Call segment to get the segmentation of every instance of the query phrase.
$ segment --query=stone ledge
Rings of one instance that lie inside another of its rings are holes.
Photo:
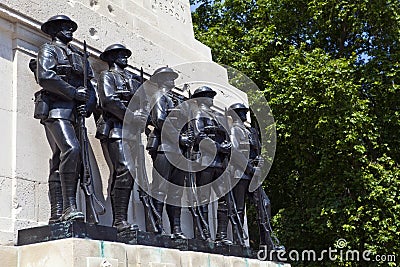
[[[89,224],[82,222],[63,222],[54,224],[19,230],[17,247],[0,247],[0,256],[8,251],[13,252],[7,258],[7,262],[13,262],[13,254],[17,255],[19,264],[9,266],[28,266],[32,267],[43,266],[116,266],[120,267],[127,266],[175,266],[179,267],[194,266],[219,266],[226,267],[233,266],[238,267],[243,266],[286,266],[281,263],[265,262],[257,260],[257,253],[249,248],[245,248],[237,245],[226,246],[204,241],[192,239],[171,239],[170,235],[157,235],[137,230],[117,234],[116,228],[106,226]],[[29,263],[29,265],[20,264],[23,262]],[[57,253],[63,253],[58,258]],[[32,261],[38,263],[32,265]]]
[[[137,245],[132,245],[106,241],[91,240],[76,238],[63,239],[28,245],[13,247],[0,246],[0,257],[7,267],[51,267],[55,266],[60,267],[96,267],[100,266],[119,267],[167,266],[172,267],[201,267],[205,266],[220,267],[243,267],[247,266],[256,267],[290,267],[289,264],[262,261],[237,257],[188,251],[181,251],[174,249]]]
[[[129,231],[117,234],[116,228],[106,226],[90,224],[74,221],[76,222],[63,222],[47,225],[23,229],[18,231],[17,246],[26,245],[50,241],[72,238],[79,238],[106,241],[118,242],[133,245],[138,245],[151,246],[170,249],[176,249],[182,251],[189,251],[240,257],[251,258],[256,258],[256,253],[249,248],[236,245],[223,245],[211,242],[193,239],[173,239],[168,235],[156,235],[153,233],[149,233],[138,230],[134,231]]]
[[[106,226],[90,224],[85,223],[81,222],[71,221],[73,222],[64,222],[35,227],[24,229],[18,231],[18,237],[17,244],[18,246],[25,245],[68,238],[84,238],[98,240],[113,241],[117,241],[117,232],[116,228]]]

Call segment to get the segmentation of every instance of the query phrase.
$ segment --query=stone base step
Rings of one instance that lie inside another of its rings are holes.
[[[4,246],[0,246],[0,257],[2,260],[1,266],[14,267],[124,267],[142,267],[146,266],[155,267],[279,267],[290,267],[289,264],[278,263],[265,261],[260,261],[256,259],[245,258],[207,253],[189,251],[140,245],[133,245],[116,242],[82,239],[84,238],[69,238],[27,245],[8,247]]]

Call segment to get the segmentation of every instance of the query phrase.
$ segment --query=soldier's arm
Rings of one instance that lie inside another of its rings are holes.
[[[99,78],[98,85],[98,93],[102,109],[107,112],[112,114],[122,121],[124,118],[125,113],[127,109],[124,104],[120,101],[119,97],[115,93],[116,87],[113,75],[110,72],[106,71],[101,73]]]
[[[253,173],[254,173],[253,168],[249,162],[249,158],[248,151],[246,156],[243,151],[240,151],[240,142],[242,141],[246,141],[246,143],[249,143],[245,134],[242,129],[234,125],[231,129],[231,133],[230,137],[232,145],[232,149],[231,158],[232,162],[236,169],[237,169],[244,172],[249,175]],[[249,151],[250,147],[250,146],[246,147]]]
[[[204,122],[201,116],[201,112],[199,111],[197,111],[195,115],[193,120],[194,120],[192,124],[194,128],[193,131],[195,143],[198,144],[205,138],[207,137],[206,133],[205,132],[205,127]]]
[[[91,82],[88,82],[87,87],[88,85],[89,97],[89,98],[87,102],[86,101],[86,105],[87,117],[88,117],[92,114],[96,107],[97,103],[97,98],[95,90]]]
[[[48,44],[44,44],[41,48],[38,53],[37,68],[37,74],[38,82],[43,89],[47,91],[58,95],[68,100],[73,100],[75,96],[76,92],[76,88],[72,86],[68,83],[61,79],[61,77],[56,73],[57,61],[57,55],[52,46]]]
[[[141,82],[139,81],[140,77],[130,72],[125,70],[125,72],[129,78],[129,85],[132,90],[133,88],[134,93],[133,100],[137,102],[138,104],[139,109],[143,111],[148,111],[149,107],[148,106],[148,100],[143,87],[141,87]]]
[[[168,114],[167,113],[167,103],[165,100],[165,96],[161,95],[159,96],[158,96],[154,106],[153,106],[151,114],[151,119],[152,123],[157,129],[161,130]]]

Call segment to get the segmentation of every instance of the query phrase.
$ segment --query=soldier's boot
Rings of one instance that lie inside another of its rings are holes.
[[[227,234],[228,220],[229,222],[228,215],[228,211],[224,209],[225,210],[218,209],[217,212],[217,224],[216,243],[226,245],[232,245],[232,241],[231,241],[227,238]]]
[[[203,220],[201,220],[202,227],[202,231],[206,241],[211,242],[212,242],[211,235],[209,231],[208,220],[208,210],[207,205],[203,205],[205,206],[199,206],[198,209],[201,213],[207,225],[206,226],[203,222]],[[200,232],[200,229],[198,229],[195,218],[193,218],[193,219],[194,238],[197,239],[202,240],[202,236]]]
[[[259,229],[260,237],[260,249],[266,249],[268,252],[275,249],[275,245],[273,243],[270,231],[268,224],[268,219],[266,218],[263,220],[258,220]],[[263,225],[263,224],[267,226],[266,229]]]
[[[285,247],[281,245],[279,245],[279,241],[277,240],[276,240],[278,244],[275,244],[271,235],[272,234],[271,232],[272,230],[268,224],[266,230],[263,225],[263,221],[259,220],[259,224],[260,242],[260,250],[264,250],[266,249],[267,251],[276,250],[285,250]]]
[[[204,218],[207,223],[207,225],[204,225],[203,223],[203,233],[206,239],[206,241],[211,242],[212,242],[211,235],[210,230],[209,232],[208,217],[208,208],[207,210],[202,212]]]
[[[154,198],[153,199],[153,203],[155,208],[157,212],[161,217],[161,219],[163,215],[164,203]],[[163,226],[163,222],[162,219],[156,222],[156,226],[158,230],[157,230],[156,234],[164,235],[165,234]]]
[[[238,230],[232,229],[233,235],[233,243],[236,244],[241,245],[239,239],[238,235],[242,235],[241,236],[244,243],[245,241],[243,238],[243,231],[245,231],[245,229],[240,229],[240,225],[238,222],[238,227],[240,232],[238,234],[237,231]],[[240,219],[242,225],[244,225],[244,212],[239,210],[238,212],[238,216]]]
[[[84,221],[84,214],[80,211],[77,208],[76,200],[77,186],[78,181],[75,173],[60,173],[60,177],[62,190],[63,202],[63,213],[61,219],[63,221]]]
[[[61,220],[63,209],[63,195],[62,191],[61,182],[59,181],[49,181],[49,191],[50,209],[51,207],[50,212],[49,224],[60,222]],[[58,172],[57,175],[58,177]]]
[[[181,218],[180,220],[181,214],[181,208],[176,206],[168,205],[167,204],[166,209],[170,224],[171,234],[171,238],[176,239],[187,239],[187,238],[184,234],[181,229]]]
[[[117,232],[120,233],[125,231],[138,230],[138,226],[135,224],[130,224],[127,220],[127,215],[128,209],[131,193],[131,189],[127,188],[120,189],[118,188],[114,188],[111,198],[113,213],[113,227],[117,228]]]

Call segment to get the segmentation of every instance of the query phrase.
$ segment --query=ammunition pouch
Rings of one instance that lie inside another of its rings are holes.
[[[109,137],[109,134],[111,130],[112,125],[112,121],[111,120],[105,121],[102,115],[101,115],[97,121],[96,124],[96,131],[95,138],[100,139],[98,140],[103,140]]]
[[[57,65],[56,68],[56,72],[59,77],[63,80],[67,82],[70,78],[72,73],[72,66],[70,65]]]
[[[218,129],[218,127],[214,126],[205,126],[204,128],[204,132],[208,135],[213,134],[215,135]]]
[[[49,100],[46,91],[42,90],[38,91],[34,94],[34,118],[37,119],[47,119],[49,114]]]
[[[151,151],[157,151],[158,147],[160,143],[160,137],[153,131],[149,134],[148,139],[148,141],[146,146],[146,150]]]
[[[71,69],[74,74],[78,76],[83,76],[84,70],[83,61],[82,56],[76,53],[71,53],[69,56],[70,63],[71,65]]]
[[[115,92],[115,96],[119,98],[122,103],[127,107],[133,95],[133,92],[127,89],[125,85],[121,86],[117,86],[117,90]]]

